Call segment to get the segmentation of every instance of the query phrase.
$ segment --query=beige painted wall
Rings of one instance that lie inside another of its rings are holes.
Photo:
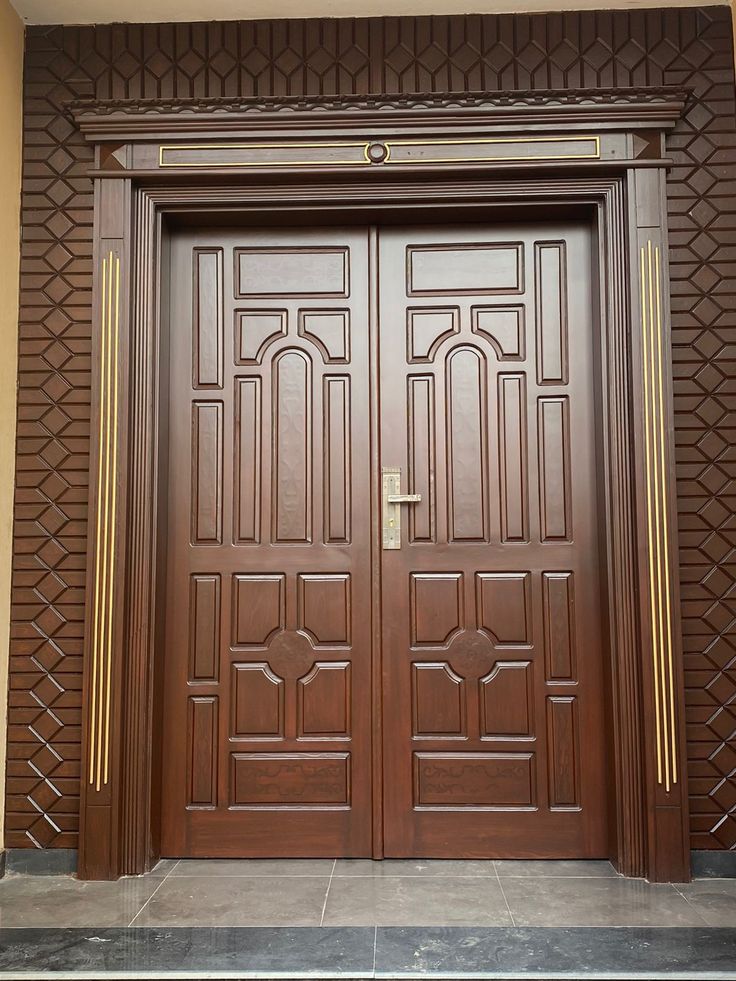
[[[14,489],[18,326],[18,286],[20,243],[20,199],[22,99],[23,25],[8,0],[0,0],[0,203],[0,846],[3,841],[7,688],[8,666],[13,493]]]

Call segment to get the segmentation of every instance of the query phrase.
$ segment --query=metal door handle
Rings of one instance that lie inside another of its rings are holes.
[[[383,467],[382,472],[382,548],[388,550],[401,549],[401,504],[415,504],[422,501],[421,494],[401,494],[401,468],[395,467]]]

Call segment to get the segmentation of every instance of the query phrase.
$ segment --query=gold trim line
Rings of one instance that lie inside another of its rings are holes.
[[[97,505],[92,630],[92,668],[88,781],[98,793],[109,781],[112,668],[112,650],[114,638],[114,599],[115,528],[117,497],[117,480],[119,375],[120,259],[111,249],[101,262],[99,440],[97,478]]]
[[[677,736],[674,672],[674,663],[669,543],[671,530],[670,525],[667,462],[667,416],[664,392],[664,377],[661,255],[659,246],[653,246],[651,240],[640,248],[643,385],[643,400],[645,435],[645,468],[650,616],[657,772],[657,781],[669,793],[678,782]]]
[[[407,165],[433,163],[465,163],[573,160],[600,159],[600,137],[596,135],[566,136],[505,137],[468,139],[376,140],[353,142],[322,142],[310,143],[292,142],[254,143],[168,144],[159,146],[159,167],[172,169],[185,168],[203,169],[268,167],[344,166]],[[560,154],[536,154],[459,156],[451,158],[439,157],[423,157],[404,159],[392,157],[392,149],[396,147],[475,146],[504,144],[570,143],[573,142],[591,142],[595,149],[590,153]],[[292,150],[305,149],[354,149],[360,151],[356,158],[323,160],[283,160],[250,161],[244,160],[222,161],[165,162],[166,151],[207,150],[262,150],[279,148]],[[386,155],[382,161],[371,161],[368,149],[375,143],[381,143],[386,149]]]

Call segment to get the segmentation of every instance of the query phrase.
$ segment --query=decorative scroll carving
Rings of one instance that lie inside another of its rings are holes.
[[[68,103],[68,110],[82,126],[92,118],[104,115],[193,114],[234,114],[305,113],[316,114],[333,112],[382,110],[388,108],[413,111],[419,108],[455,108],[461,110],[509,110],[580,106],[625,106],[649,104],[659,112],[666,106],[677,106],[678,116],[691,91],[684,87],[668,86],[648,87],[559,89],[528,91],[353,95],[296,97],[262,97],[155,99],[112,99],[108,100],[78,99]]]

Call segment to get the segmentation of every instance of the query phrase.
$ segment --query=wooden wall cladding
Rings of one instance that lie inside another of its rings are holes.
[[[736,815],[733,778],[736,771],[736,587],[734,554],[734,346],[736,336],[736,162],[731,11],[727,7],[653,11],[351,20],[28,28],[26,62],[18,434],[15,521],[6,846],[73,847],[78,826],[80,712],[90,388],[92,186],[86,175],[92,153],[63,110],[66,102],[80,97],[113,98],[314,95],[684,84],[695,93],[684,118],[668,140],[675,164],[668,181],[671,259],[682,612],[686,671],[692,845],[696,848],[736,848]]]

